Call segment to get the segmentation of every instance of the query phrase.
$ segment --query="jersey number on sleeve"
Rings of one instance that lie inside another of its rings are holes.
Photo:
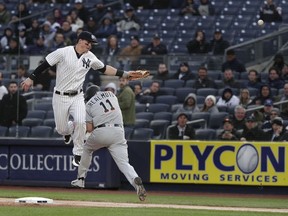
[[[109,100],[108,98],[105,102],[106,102],[106,105],[107,103],[110,107],[110,111],[115,110],[115,109],[112,104]],[[104,111],[105,113],[109,111],[109,110],[102,101],[101,103],[100,101],[100,105],[104,108]]]

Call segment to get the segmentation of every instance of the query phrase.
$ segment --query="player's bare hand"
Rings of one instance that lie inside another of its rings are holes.
[[[33,80],[32,80],[29,78],[25,79],[21,84],[21,86],[24,91],[28,91],[29,89],[33,84]]]

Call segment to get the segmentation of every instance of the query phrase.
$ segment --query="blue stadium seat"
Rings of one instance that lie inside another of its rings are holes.
[[[175,95],[178,99],[179,103],[183,103],[185,99],[188,95],[188,94],[192,93],[196,93],[196,89],[188,87],[184,87],[180,88],[177,88],[175,91]]]
[[[149,121],[151,121],[154,117],[154,113],[152,112],[139,112],[135,114],[137,120],[138,119],[145,119]]]
[[[195,139],[198,140],[205,140],[209,141],[212,140],[216,140],[216,131],[215,129],[211,129],[207,128],[208,129],[196,129],[195,132]]]
[[[43,119],[41,118],[24,118],[22,121],[22,125],[25,126],[33,127],[34,126],[38,126],[43,124]]]
[[[149,140],[153,138],[153,133],[154,133],[153,129],[149,128],[136,128],[132,131],[134,132],[131,134],[130,140]]]
[[[46,111],[44,110],[28,110],[26,118],[39,118],[44,119],[46,115]]]
[[[48,126],[43,126],[44,125],[40,126],[37,126],[31,127],[31,130],[30,137],[36,137],[47,138],[51,136],[53,130],[52,127]]]
[[[26,126],[13,126],[9,128],[8,131],[8,136],[11,137],[16,137],[17,132],[18,130],[18,136],[21,137],[28,137],[30,131],[30,127]]]
[[[153,129],[153,139],[164,139],[166,135],[165,132],[166,134],[166,128],[170,125],[170,121],[162,119],[158,119],[156,120],[152,120],[150,123],[150,128]]]
[[[6,136],[8,131],[8,127],[0,126],[0,137],[5,137]]]

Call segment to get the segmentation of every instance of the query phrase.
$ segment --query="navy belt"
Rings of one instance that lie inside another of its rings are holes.
[[[95,129],[105,127],[124,127],[120,124],[103,124],[99,125],[93,128]]]
[[[81,89],[80,91],[76,91],[62,92],[63,93],[59,92],[61,91],[55,90],[55,94],[69,96],[74,96],[82,92],[83,90]]]

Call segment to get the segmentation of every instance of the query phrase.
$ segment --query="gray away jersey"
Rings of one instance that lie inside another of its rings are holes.
[[[94,127],[103,124],[123,124],[123,120],[121,110],[119,106],[118,100],[117,98],[112,92],[108,91],[98,91],[86,104],[86,122],[93,122]]]

